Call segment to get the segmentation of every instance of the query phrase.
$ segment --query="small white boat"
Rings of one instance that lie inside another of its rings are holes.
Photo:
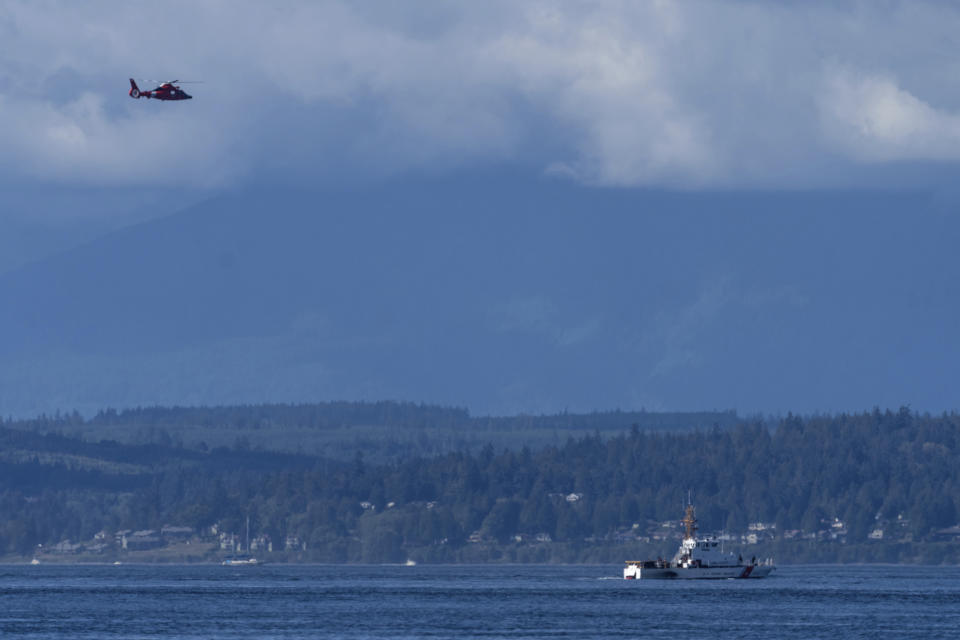
[[[223,565],[255,565],[259,563],[256,558],[252,556],[240,556],[232,555],[226,557],[222,562]],[[245,548],[248,552],[250,549],[250,519],[247,515],[246,522],[246,543]]]
[[[694,514],[693,504],[687,506],[685,517],[682,521],[686,527],[685,536],[677,552],[672,560],[663,560],[627,561],[623,573],[625,579],[733,579],[762,578],[768,576],[775,568],[772,560],[758,561],[755,557],[748,563],[744,562],[741,556],[731,553],[725,553],[716,537],[712,536],[696,537],[697,523]]]

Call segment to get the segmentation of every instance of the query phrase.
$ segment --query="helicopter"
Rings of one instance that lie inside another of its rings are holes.
[[[129,91],[130,97],[138,99],[142,97],[167,101],[170,100],[188,100],[193,98],[183,90],[175,83],[182,82],[178,80],[168,81],[155,81],[158,85],[156,89],[145,91],[141,91],[133,78],[129,78],[131,87]],[[183,83],[194,82],[200,81],[183,81]]]

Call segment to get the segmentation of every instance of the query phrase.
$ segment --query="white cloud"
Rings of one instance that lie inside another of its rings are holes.
[[[960,114],[934,108],[903,89],[891,78],[878,75],[864,74],[842,69],[830,69],[826,73],[824,90],[820,97],[819,104],[823,127],[828,143],[858,159],[867,162],[884,162],[902,160],[960,160]]]
[[[172,0],[161,4],[120,2],[7,2],[0,9],[0,165],[10,180],[26,178],[63,184],[172,185],[208,186],[291,172],[312,181],[326,172],[385,172],[486,163],[516,163],[598,184],[678,187],[811,187],[869,181],[870,166],[896,161],[955,161],[960,115],[960,84],[950,82],[960,68],[950,45],[960,25],[960,7],[936,2],[860,3],[556,2],[431,3],[395,8],[389,4]],[[205,80],[188,104],[155,104],[126,98],[126,77],[188,75]]]
[[[586,181],[623,185],[669,183],[685,175],[697,182],[708,182],[715,170],[710,133],[701,118],[672,92],[667,78],[671,64],[664,59],[663,28],[668,34],[677,30],[670,25],[677,19],[675,7],[655,4],[638,11],[624,7],[625,16],[608,12],[578,16],[561,16],[553,12],[531,11],[526,15],[527,30],[505,34],[489,45],[487,59],[502,66],[500,73],[533,102],[544,107],[559,129],[571,131],[577,154],[571,162],[558,164]]]
[[[0,129],[0,147],[8,150],[0,158],[7,173],[21,173],[58,182],[98,185],[132,184],[184,185],[194,187],[211,187],[226,183],[232,178],[229,171],[236,168],[236,162],[219,162],[227,159],[220,131],[184,117],[172,109],[165,112],[112,117],[106,112],[103,95],[83,92],[68,102],[59,105],[48,101],[0,99],[0,112],[5,123]]]

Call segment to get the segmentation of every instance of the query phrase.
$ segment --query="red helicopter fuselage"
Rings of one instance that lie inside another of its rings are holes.
[[[162,83],[157,88],[147,91],[141,91],[132,77],[130,80],[131,87],[129,91],[130,97],[139,99],[143,97],[161,100],[188,100],[193,98],[190,95],[171,82]]]

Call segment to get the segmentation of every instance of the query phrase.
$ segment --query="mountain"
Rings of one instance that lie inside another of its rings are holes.
[[[0,276],[0,412],[17,415],[76,408],[89,413],[104,407],[389,399],[467,407],[474,415],[605,409],[736,409],[740,412],[830,411],[908,404],[919,410],[955,407],[950,384],[960,369],[960,346],[954,337],[960,267],[953,258],[960,222],[941,202],[914,193],[671,193],[578,187],[549,180],[519,180],[485,176],[453,179],[426,178],[363,188],[315,191],[247,191],[226,195],[99,238],[94,242]]]

